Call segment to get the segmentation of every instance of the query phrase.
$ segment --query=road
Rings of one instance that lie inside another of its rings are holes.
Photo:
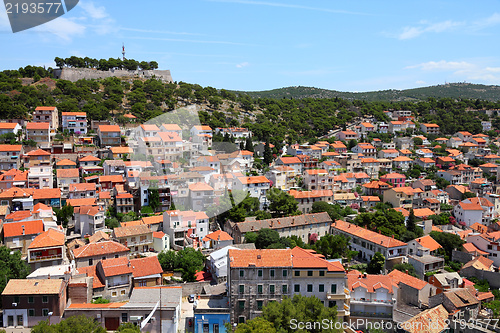
[[[182,297],[181,308],[181,315],[179,329],[180,332],[194,332],[194,315],[193,303],[189,303],[187,299],[187,297]],[[193,326],[189,327],[188,323],[189,319],[191,319],[193,324]]]

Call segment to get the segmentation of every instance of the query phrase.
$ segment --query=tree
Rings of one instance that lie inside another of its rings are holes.
[[[422,138],[418,137],[414,137],[413,139],[414,145],[419,146],[423,145],[423,141]]]
[[[106,333],[106,329],[102,327],[99,321],[94,318],[85,316],[84,314],[79,316],[72,316],[64,319],[59,323],[50,325],[48,320],[42,321],[35,325],[31,330],[32,333],[79,333],[83,332],[90,333]]]
[[[274,217],[281,217],[293,215],[297,213],[298,204],[294,197],[283,191],[275,187],[274,187],[267,191],[267,198],[270,202],[269,206],[269,210],[270,210]]]
[[[417,277],[414,266],[408,263],[398,263],[400,264],[395,264],[393,267],[393,269],[398,270],[402,272],[406,273],[412,276]]]
[[[148,190],[149,192],[149,206],[156,212],[158,207],[160,206],[159,192],[158,188],[152,188]]]
[[[476,194],[475,193],[466,191],[466,193],[465,191],[462,195],[462,200],[467,200],[465,199],[476,197]]]
[[[127,323],[122,323],[115,332],[126,333],[141,333],[140,327],[130,322],[125,322]]]
[[[255,232],[247,232],[245,235],[245,243],[256,243],[257,237],[257,233]]]
[[[195,273],[202,270],[204,266],[205,256],[199,251],[192,248],[185,248],[177,252],[172,250],[168,251],[163,251],[158,254],[158,259],[161,265],[164,270],[180,270],[182,274],[182,280],[189,282],[195,282]]]
[[[60,209],[54,208],[54,210],[56,214],[58,224],[64,226],[62,227],[66,227],[69,221],[69,218],[73,216],[74,212],[74,208],[71,205],[67,204]]]
[[[234,333],[276,333],[276,329],[274,327],[272,323],[266,320],[261,317],[256,317],[255,319],[249,320],[245,323],[238,324],[238,325],[234,331]],[[231,332],[232,330],[229,323],[229,325],[226,329],[227,332]]]
[[[431,231],[430,236],[437,242],[442,246],[445,254],[445,258],[447,261],[451,260],[453,250],[461,250],[462,246],[465,242],[465,241],[461,239],[458,235],[445,232],[441,232]]]
[[[347,145],[348,150],[352,150],[352,148],[353,148],[358,144],[357,141],[358,140],[352,139],[348,142],[348,147]]]
[[[317,201],[313,203],[311,213],[314,213],[327,212],[332,220],[336,220],[340,218],[340,215],[337,210],[335,206],[323,201]]]
[[[24,260],[20,259],[22,255],[20,251],[14,251],[11,255],[11,250],[5,246],[0,246],[0,276],[3,276],[0,280],[0,293],[2,292],[10,279],[24,279],[30,273],[30,269]]]
[[[271,245],[275,243],[278,243],[280,239],[279,233],[275,230],[274,230],[267,228],[263,228],[258,231],[255,243],[256,248],[260,249],[264,249]]]
[[[263,157],[263,161],[266,166],[268,166],[272,161],[273,160],[272,153],[269,140],[269,135],[267,135],[266,138],[264,149]]]
[[[319,253],[324,255],[328,259],[332,259],[341,258],[345,256],[351,255],[348,245],[350,239],[342,235],[335,235],[329,234],[321,237],[319,241],[314,244],[314,249]]]
[[[245,143],[245,150],[252,152],[254,152],[254,149],[251,137],[247,137]]]
[[[381,274],[382,271],[384,267],[385,262],[385,258],[380,252],[376,252],[368,264],[367,269],[367,273],[372,274]]]
[[[415,232],[416,230],[416,218],[414,212],[414,211],[411,207],[408,219],[406,224],[407,226],[407,230],[411,232]]]

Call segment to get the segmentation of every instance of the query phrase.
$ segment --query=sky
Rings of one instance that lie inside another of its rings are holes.
[[[126,57],[142,61],[157,60],[160,69],[170,69],[173,80],[232,90],[259,91],[291,86],[307,86],[344,91],[366,91],[413,88],[455,82],[463,82],[500,85],[500,1],[431,0],[407,1],[262,0],[114,1],[81,0],[75,8],[57,19],[22,32],[12,33],[5,8],[0,5],[0,70],[15,69],[29,65],[55,67],[54,58],[75,56],[97,58],[121,57],[122,42],[125,46]]]

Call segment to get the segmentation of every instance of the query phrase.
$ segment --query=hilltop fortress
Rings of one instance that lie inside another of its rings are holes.
[[[66,80],[73,82],[75,82],[81,79],[101,79],[110,77],[127,78],[140,78],[149,79],[154,77],[166,83],[173,82],[171,75],[170,70],[134,70],[112,69],[108,71],[103,71],[90,68],[58,68],[54,70],[54,78]]]

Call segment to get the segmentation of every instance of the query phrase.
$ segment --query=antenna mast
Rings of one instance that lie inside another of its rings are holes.
[[[122,44],[122,59],[124,62],[125,58],[125,48],[123,42]]]

